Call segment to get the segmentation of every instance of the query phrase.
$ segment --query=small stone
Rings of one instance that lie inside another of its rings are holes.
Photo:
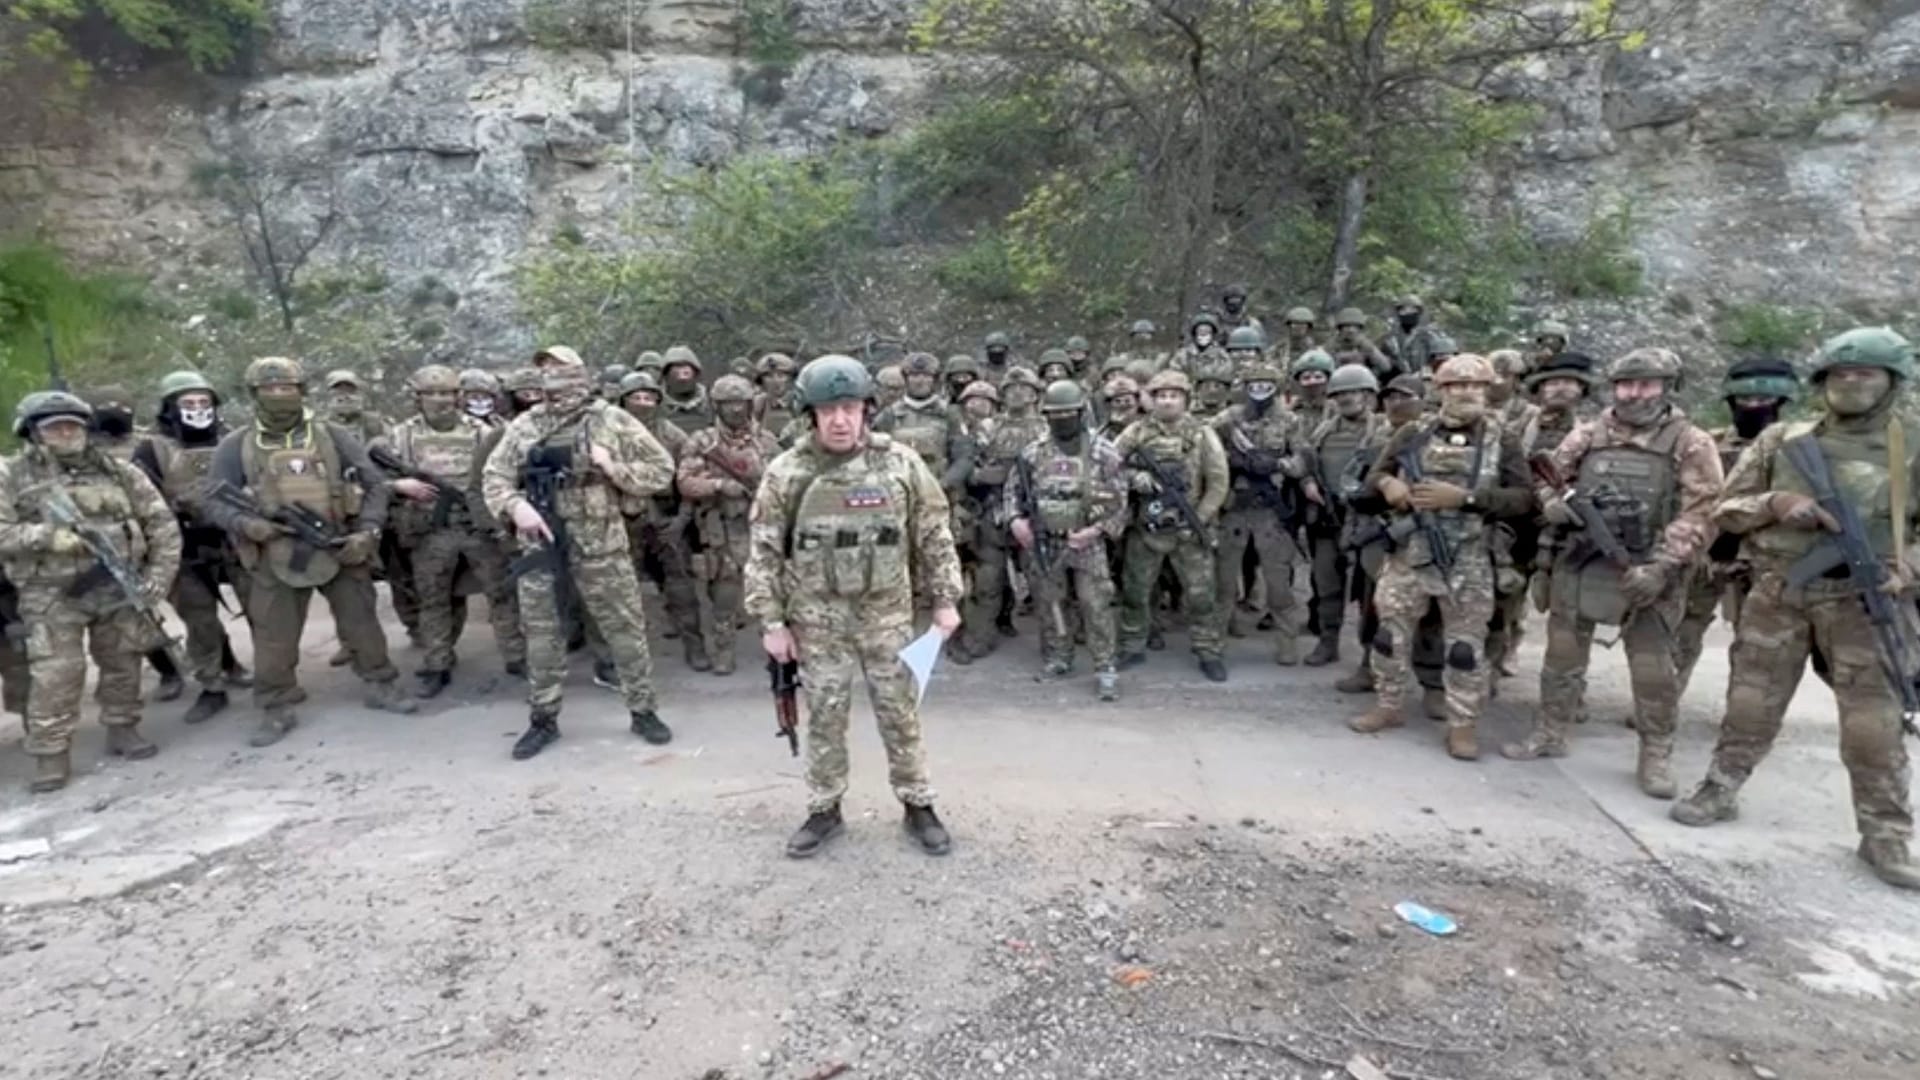
[[[1771,1069],[1758,1064],[1753,1064],[1750,1069],[1757,1080],[1778,1080],[1778,1073]]]
[[[1357,941],[1357,935],[1344,927],[1336,925],[1330,928],[1330,934],[1338,943],[1350,945]]]

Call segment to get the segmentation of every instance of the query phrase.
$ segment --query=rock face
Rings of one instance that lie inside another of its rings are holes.
[[[268,49],[254,75],[215,86],[154,76],[103,90],[85,123],[52,130],[0,120],[0,229],[47,228],[88,251],[168,267],[237,260],[230,227],[191,181],[204,163],[241,162],[275,179],[279,212],[297,221],[335,209],[339,217],[315,263],[377,266],[401,286],[430,277],[459,295],[448,339],[488,360],[520,353],[529,337],[514,308],[512,268],[563,228],[591,235],[614,228],[645,194],[648,171],[707,168],[748,150],[797,154],[910,125],[925,96],[930,63],[903,50],[916,0],[792,0],[786,22],[800,59],[778,68],[755,62],[737,0],[390,0],[280,0]],[[1920,0],[1679,0],[1643,49],[1518,72],[1500,91],[1542,105],[1521,166],[1495,177],[1494,196],[1546,237],[1576,234],[1596,213],[1627,206],[1652,285],[1693,299],[1839,307],[1886,319],[1910,311],[1920,271]]]

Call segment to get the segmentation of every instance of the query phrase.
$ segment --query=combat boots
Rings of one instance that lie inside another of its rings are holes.
[[[711,673],[717,676],[730,676],[736,671],[736,662],[734,649],[730,646],[715,651],[711,657]]]
[[[1098,699],[1103,702],[1111,702],[1119,700],[1119,690],[1117,673],[1112,666],[1100,668],[1096,673],[1097,693]]]
[[[528,729],[516,741],[511,752],[512,760],[526,760],[535,756],[560,737],[557,724],[557,714],[536,710],[531,714]]]
[[[1343,677],[1334,684],[1337,692],[1353,694],[1373,692],[1376,688],[1371,662],[1371,650],[1367,650],[1355,671]]]
[[[1450,756],[1458,760],[1473,761],[1479,759],[1480,753],[1477,741],[1476,725],[1470,721],[1465,723],[1451,723],[1448,728],[1445,741],[1446,751]]]
[[[1447,721],[1449,716],[1446,694],[1443,687],[1428,687],[1423,690],[1422,701],[1422,709],[1427,718],[1434,721]]]
[[[1339,658],[1339,630],[1332,631],[1322,631],[1315,648],[1305,658],[1303,662],[1308,666],[1318,667],[1336,662]]]
[[[229,697],[226,691],[205,689],[199,695],[183,716],[184,722],[191,725],[201,723],[224,711],[229,705]]]
[[[945,855],[950,851],[950,836],[931,806],[906,805],[903,827],[920,845],[927,854],[938,856]]]
[[[1666,740],[1651,740],[1643,737],[1640,742],[1636,778],[1640,790],[1650,797],[1664,800],[1673,799],[1677,793],[1677,788],[1670,769],[1671,742]]]
[[[842,832],[844,825],[839,805],[835,804],[828,809],[811,813],[804,823],[787,841],[786,852],[790,858],[806,858],[816,854],[825,843]]]
[[[333,667],[340,667],[348,665],[353,659],[353,654],[348,646],[343,641],[328,659],[328,666]]]
[[[1501,754],[1510,760],[1531,760],[1544,757],[1557,758],[1567,756],[1569,751],[1564,736],[1543,724],[1538,726],[1523,740],[1502,745]]]
[[[1295,666],[1301,662],[1299,639],[1293,633],[1283,631],[1276,640],[1275,647],[1275,663],[1280,666]]]
[[[1708,777],[1689,796],[1676,802],[1668,814],[1673,821],[1692,827],[1706,827],[1721,822],[1735,819],[1738,815],[1737,788]]]
[[[297,719],[291,709],[283,706],[275,706],[264,709],[260,722],[249,739],[249,745],[256,748],[264,748],[276,743],[297,726]]]
[[[1899,838],[1863,838],[1858,849],[1859,857],[1871,867],[1876,877],[1887,884],[1903,889],[1920,890],[1920,867],[1911,860],[1907,842]]]
[[[71,773],[70,752],[63,750],[53,754],[36,756],[34,776],[29,785],[30,792],[36,794],[53,792],[64,788],[69,781]]]
[[[1205,678],[1216,683],[1222,683],[1228,680],[1227,670],[1222,659],[1215,657],[1202,657],[1198,663],[1199,669]]]
[[[414,692],[417,697],[423,699],[430,699],[437,696],[447,688],[451,680],[450,671],[422,671],[417,673],[417,685]]]
[[[1365,734],[1372,734],[1388,729],[1402,726],[1404,722],[1401,708],[1380,703],[1366,713],[1348,722],[1348,727],[1355,732]]]
[[[663,745],[671,741],[672,735],[671,730],[661,721],[653,710],[634,711],[630,716],[630,731],[650,744]]]
[[[403,715],[416,713],[418,704],[402,690],[396,678],[381,682],[369,683],[364,701],[369,708]]]
[[[159,748],[140,734],[135,725],[109,725],[107,729],[107,750],[110,755],[124,757],[130,760],[144,760],[156,756]]]
[[[690,633],[683,636],[683,643],[685,662],[691,670],[698,672],[706,672],[712,669],[712,662],[701,634]]]

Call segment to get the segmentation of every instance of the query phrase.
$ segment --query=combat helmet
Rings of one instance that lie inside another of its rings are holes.
[[[904,391],[906,383],[903,368],[899,363],[886,365],[875,372],[874,377],[876,387],[892,390]]]
[[[501,380],[491,372],[477,367],[465,368],[459,372],[459,389],[465,393],[498,393],[501,389]]]
[[[1808,379],[1816,384],[1823,381],[1828,373],[1838,367],[1874,367],[1889,371],[1896,379],[1912,380],[1914,349],[1908,340],[1888,327],[1863,327],[1846,331],[1826,341],[1815,356]]]
[[[1324,349],[1315,348],[1306,351],[1294,362],[1291,374],[1296,381],[1302,373],[1317,371],[1330,376],[1334,373],[1336,365],[1332,356]]]
[[[1514,349],[1500,349],[1487,354],[1487,359],[1497,374],[1503,379],[1518,381],[1526,376],[1530,367],[1524,354]]]
[[[658,372],[664,369],[665,361],[661,353],[655,350],[644,350],[635,358],[634,370],[650,370]]]
[[[1104,383],[1101,389],[1102,398],[1110,401],[1117,396],[1131,395],[1137,398],[1140,392],[1140,386],[1136,381],[1127,375],[1122,374],[1113,376]]]
[[[328,388],[346,385],[358,389],[365,390],[365,384],[358,374],[349,369],[334,369],[326,374],[323,385]]]
[[[1332,373],[1327,384],[1327,393],[1331,396],[1347,392],[1362,391],[1377,393],[1381,390],[1377,375],[1367,366],[1359,364],[1347,364],[1339,367]]]
[[[1036,370],[1042,371],[1050,365],[1056,365],[1071,371],[1072,367],[1072,362],[1065,349],[1059,348],[1049,348],[1041,353],[1036,362]]]
[[[1723,398],[1728,399],[1739,397],[1769,397],[1790,401],[1798,395],[1799,380],[1791,363],[1784,358],[1772,357],[1752,357],[1735,362],[1728,370],[1723,385]]]
[[[657,378],[652,371],[638,370],[630,373],[621,381],[617,392],[621,401],[633,393],[641,391],[646,391],[658,394],[662,392]]]
[[[1011,345],[1009,335],[1005,332],[996,330],[985,335],[983,339],[983,350],[990,351],[997,349],[1004,350],[1010,350]]]
[[[1364,329],[1367,323],[1367,317],[1360,309],[1353,307],[1346,307],[1337,312],[1334,319],[1334,325],[1336,329],[1352,326]]]
[[[1463,355],[1457,342],[1451,336],[1444,333],[1434,332],[1429,336],[1428,343],[1429,364],[1438,361],[1443,362],[1448,358],[1459,355]]]
[[[90,426],[94,413],[93,407],[77,395],[62,390],[45,390],[27,394],[16,405],[13,430],[17,437],[27,438],[34,427],[42,421],[58,417],[70,417]]]
[[[1682,375],[1682,364],[1677,354],[1669,349],[1657,347],[1641,347],[1633,350],[1615,360],[1607,369],[1607,381],[1611,383],[1637,379],[1653,379],[1664,380],[1677,385]]]
[[[1212,311],[1203,308],[1195,312],[1188,322],[1188,329],[1189,335],[1200,326],[1204,325],[1213,328],[1217,333],[1220,326],[1220,320]]]
[[[1266,336],[1259,327],[1250,324],[1235,328],[1227,335],[1226,348],[1230,351],[1264,351],[1267,346]]]
[[[1040,406],[1042,414],[1060,412],[1072,413],[1084,410],[1086,403],[1086,395],[1084,390],[1078,383],[1071,380],[1061,379],[1053,382],[1046,387]]]
[[[604,385],[616,387],[632,369],[626,364],[616,362],[605,365],[600,375],[600,382]]]
[[[163,404],[179,395],[191,392],[203,392],[212,396],[216,404],[220,401],[220,395],[209,380],[200,372],[192,370],[180,370],[169,373],[160,380],[158,391],[160,400]]]
[[[1437,387],[1473,384],[1487,385],[1498,381],[1491,364],[1481,355],[1470,353],[1458,353],[1438,366],[1433,377],[1433,384]]]
[[[675,345],[669,347],[665,352],[662,359],[662,369],[681,364],[690,365],[694,370],[697,379],[704,371],[700,359],[690,347],[683,345]]]
[[[1298,324],[1313,327],[1316,321],[1315,316],[1311,309],[1304,306],[1296,306],[1286,312],[1283,320],[1284,324]]]
[[[305,389],[304,369],[297,359],[270,356],[254,359],[245,370],[243,380],[248,389],[257,389],[265,385],[292,384]]]
[[[941,361],[931,353],[922,351],[908,353],[900,365],[904,375],[925,375],[938,376],[941,371]]]
[[[979,380],[969,384],[961,393],[959,399],[962,403],[978,398],[985,398],[997,404],[999,403],[999,393],[996,387],[988,381]]]
[[[1530,392],[1546,381],[1558,378],[1574,379],[1590,391],[1595,382],[1594,363],[1591,357],[1584,353],[1567,349],[1557,354],[1550,360],[1525,378],[1525,388]]]
[[[1571,340],[1569,327],[1565,323],[1551,319],[1544,319],[1537,322],[1532,332],[1533,339],[1537,343],[1547,338],[1558,338],[1563,347]]]
[[[457,372],[449,366],[437,364],[429,364],[417,369],[409,379],[409,390],[415,394],[433,392],[457,392],[460,388],[460,380]]]
[[[1416,399],[1425,399],[1427,392],[1427,385],[1418,375],[1411,373],[1403,373],[1391,379],[1385,388],[1384,393],[1391,394],[1399,394]]]
[[[979,361],[972,356],[965,354],[956,354],[948,357],[943,366],[942,373],[943,377],[950,377],[957,374],[966,374],[978,378],[980,373]]]
[[[1161,390],[1176,390],[1191,397],[1192,389],[1192,382],[1184,372],[1169,369],[1159,372],[1150,378],[1144,388],[1147,395],[1151,396]]]
[[[1421,297],[1415,294],[1408,293],[1400,296],[1396,301],[1394,306],[1396,311],[1411,309],[1424,312],[1425,304]]]
[[[866,367],[851,357],[839,354],[826,354],[808,362],[797,375],[795,391],[797,402],[805,409],[833,403],[854,400],[871,401],[875,395],[873,379]],[[668,364],[675,363],[669,349]]]
[[[785,353],[775,351],[767,353],[760,357],[756,364],[755,371],[756,380],[771,374],[782,373],[792,375],[797,371],[797,366],[792,357]]]
[[[1067,338],[1062,346],[1063,350],[1070,354],[1074,352],[1091,353],[1091,344],[1086,337],[1079,335],[1074,335]]]
[[[730,374],[722,376],[715,381],[709,392],[709,400],[716,405],[728,402],[751,402],[755,396],[755,390],[752,384],[742,376]]]
[[[1002,381],[1003,387],[1018,385],[1027,387],[1038,393],[1044,390],[1044,385],[1037,374],[1030,368],[1023,366],[1014,366],[1007,371]]]
[[[516,368],[509,372],[503,381],[503,389],[510,394],[528,391],[536,391],[542,389],[542,381],[539,369],[529,366]]]
[[[1142,319],[1132,322],[1128,333],[1132,336],[1151,336],[1157,333],[1157,327],[1151,320]]]

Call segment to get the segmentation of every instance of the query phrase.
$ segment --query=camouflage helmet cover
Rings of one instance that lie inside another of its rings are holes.
[[[750,402],[754,399],[755,391],[752,383],[742,376],[730,374],[721,377],[715,381],[709,392],[709,400],[716,404],[727,402]]]
[[[1190,395],[1192,391],[1192,383],[1184,372],[1176,370],[1166,370],[1153,375],[1145,385],[1145,392],[1151,395],[1163,390],[1176,390],[1184,394]]]
[[[459,372],[459,387],[462,392],[477,393],[498,393],[501,388],[500,379],[492,372],[479,368],[466,368]]]
[[[964,354],[956,354],[947,358],[943,366],[943,375],[949,377],[958,374],[966,374],[978,377],[980,371],[979,362],[974,357]]]
[[[797,370],[797,365],[791,356],[785,353],[775,351],[767,353],[760,357],[755,366],[756,378],[776,373],[794,374]]]
[[[999,393],[997,388],[991,383],[981,380],[970,384],[961,392],[959,400],[963,403],[978,398],[985,398],[997,404],[999,400]]]
[[[304,369],[297,359],[270,356],[257,358],[249,364],[244,373],[243,380],[247,387],[253,390],[266,385],[289,384],[304,387],[305,381]]]
[[[1361,364],[1347,364],[1336,369],[1331,375],[1327,384],[1327,392],[1332,395],[1355,391],[1379,392],[1380,386],[1377,376],[1371,369]]]
[[[330,388],[342,385],[347,385],[357,389],[364,389],[364,383],[356,373],[349,369],[334,369],[326,374],[323,385]]]
[[[1433,384],[1439,387],[1472,384],[1491,384],[1497,381],[1492,365],[1481,355],[1469,353],[1460,353],[1443,362],[1434,373]]]
[[[1283,376],[1279,368],[1271,363],[1262,362],[1247,365],[1240,373],[1239,381],[1243,383],[1268,382],[1277,384],[1282,381]]]
[[[905,386],[905,373],[901,365],[896,363],[884,366],[874,374],[876,386],[894,390],[903,390]]]
[[[93,407],[77,395],[61,390],[45,390],[27,394],[18,403],[15,410],[13,430],[16,436],[26,439],[34,426],[45,420],[57,417],[70,417],[83,423],[90,423],[94,414]]]
[[[512,369],[503,380],[503,389],[509,393],[516,393],[541,390],[542,380],[539,369],[529,366]]]
[[[460,380],[457,372],[449,366],[437,364],[429,364],[417,369],[409,379],[409,388],[413,393],[442,392],[457,392],[460,387]]]
[[[1044,389],[1044,384],[1036,373],[1031,369],[1024,366],[1015,366],[1008,371],[1003,380],[1003,386],[1012,386],[1016,385],[1025,386],[1033,390],[1037,393]]]
[[[1058,365],[1071,368],[1071,360],[1064,348],[1049,348],[1041,353],[1037,361],[1037,368],[1043,369],[1050,365]]]
[[[1669,349],[1657,347],[1642,347],[1631,351],[1615,360],[1608,368],[1607,378],[1610,383],[1638,379],[1655,379],[1677,382],[1682,375],[1682,364],[1677,354]]]

